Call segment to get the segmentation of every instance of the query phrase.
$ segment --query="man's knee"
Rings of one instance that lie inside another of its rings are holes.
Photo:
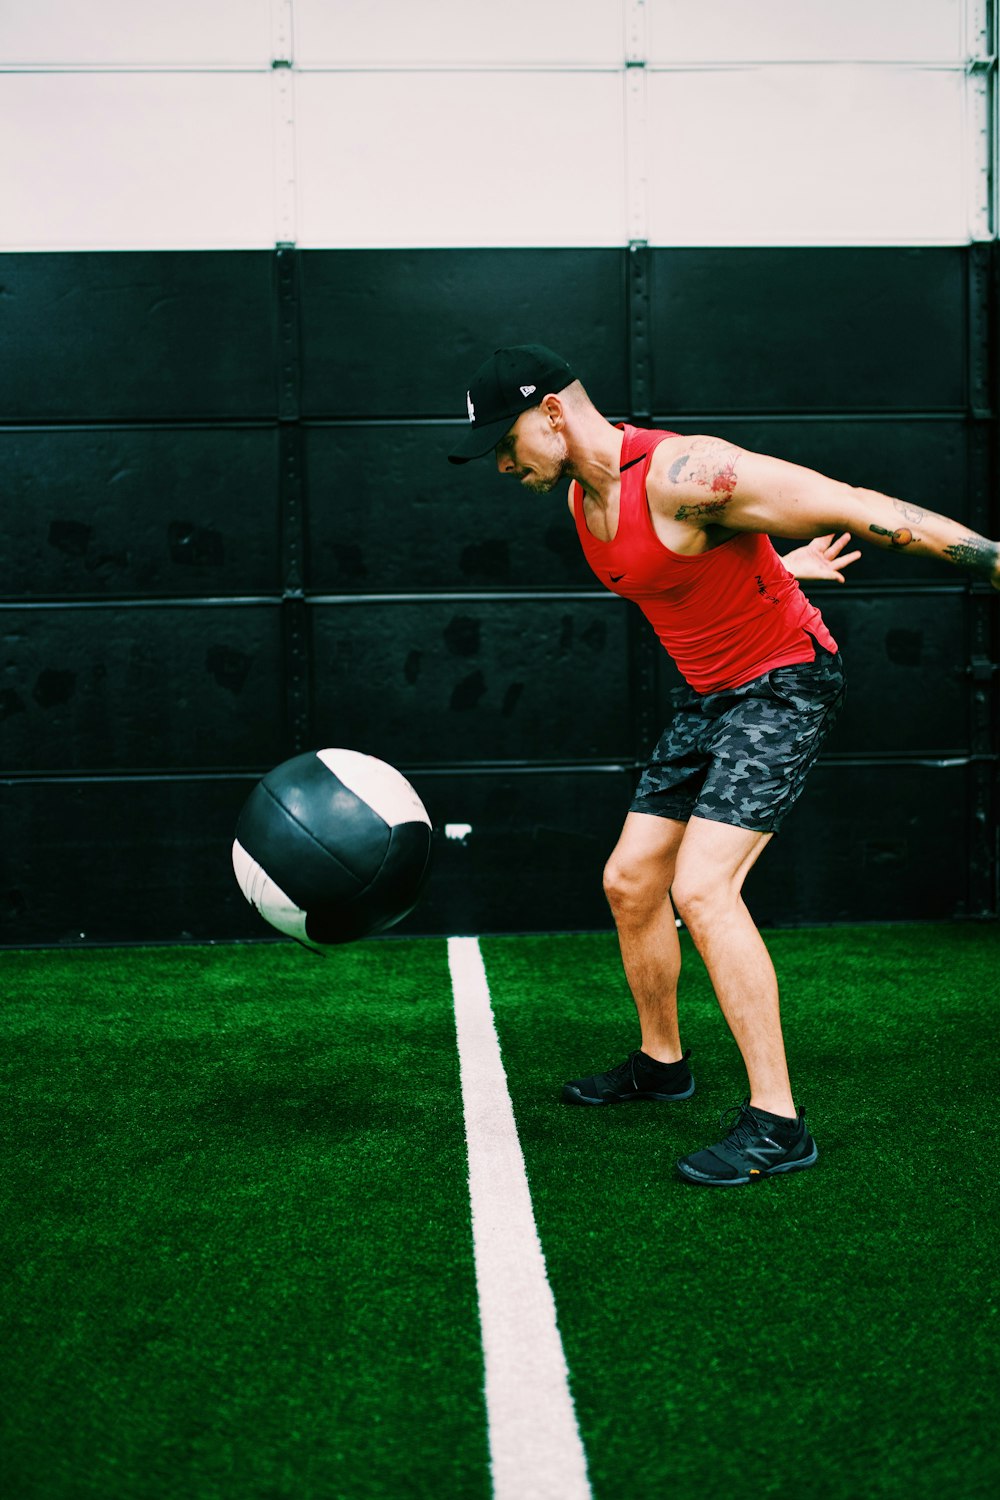
[[[612,911],[616,917],[641,917],[658,909],[667,898],[672,871],[646,860],[635,860],[616,850],[607,862],[604,872],[604,892]]]
[[[710,868],[695,868],[678,871],[671,892],[672,900],[677,913],[690,930],[696,931],[712,920],[716,920],[737,903],[740,896],[740,884],[726,875]]]
[[[709,865],[695,865],[678,869],[671,890],[671,898],[677,914],[695,937],[724,923],[742,908],[742,891],[745,875],[743,868],[734,872]]]

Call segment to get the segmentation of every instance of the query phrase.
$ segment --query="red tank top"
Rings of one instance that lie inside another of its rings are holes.
[[[654,448],[673,433],[624,426],[619,519],[616,535],[608,543],[595,538],[586,526],[582,488],[574,481],[572,491],[577,530],[588,563],[605,588],[639,605],[690,687],[703,694],[739,686],[775,668],[815,659],[814,639],[832,653],[838,649],[819,612],[804,595],[797,581],[785,568],[767,535],[744,532],[699,555],[687,556],[670,551],[655,534],[646,496],[646,478]]]

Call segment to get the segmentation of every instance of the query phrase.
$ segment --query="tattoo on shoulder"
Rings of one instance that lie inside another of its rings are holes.
[[[721,440],[712,438],[696,438],[691,441],[689,449],[673,462],[668,472],[668,479],[671,484],[694,484],[708,491],[714,498],[701,503],[683,504],[676,511],[676,519],[697,521],[718,519],[737,487],[736,465],[740,450]]]
[[[945,548],[943,554],[952,562],[988,579],[992,578],[1000,560],[1000,546],[980,536],[972,534]]]

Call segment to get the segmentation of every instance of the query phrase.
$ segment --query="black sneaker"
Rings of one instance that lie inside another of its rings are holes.
[[[578,1104],[598,1105],[643,1100],[674,1102],[690,1098],[695,1090],[695,1084],[687,1063],[690,1053],[690,1048],[678,1062],[662,1063],[637,1050],[623,1063],[605,1073],[567,1082],[563,1087],[562,1096],[565,1101]]]
[[[794,1126],[767,1112],[750,1109],[749,1096],[742,1103],[734,1106],[720,1117],[720,1125],[729,1130],[724,1141],[681,1159],[676,1168],[685,1180],[704,1185],[726,1186],[747,1184],[777,1174],[802,1170],[814,1165],[818,1158],[818,1150],[805,1125],[805,1111],[800,1106]]]

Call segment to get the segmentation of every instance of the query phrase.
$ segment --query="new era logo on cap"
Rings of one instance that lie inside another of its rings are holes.
[[[470,425],[465,436],[448,457],[452,463],[463,463],[491,452],[523,411],[541,402],[547,394],[561,392],[577,378],[564,359],[543,345],[521,345],[498,350],[475,372],[467,392],[467,406]]]

